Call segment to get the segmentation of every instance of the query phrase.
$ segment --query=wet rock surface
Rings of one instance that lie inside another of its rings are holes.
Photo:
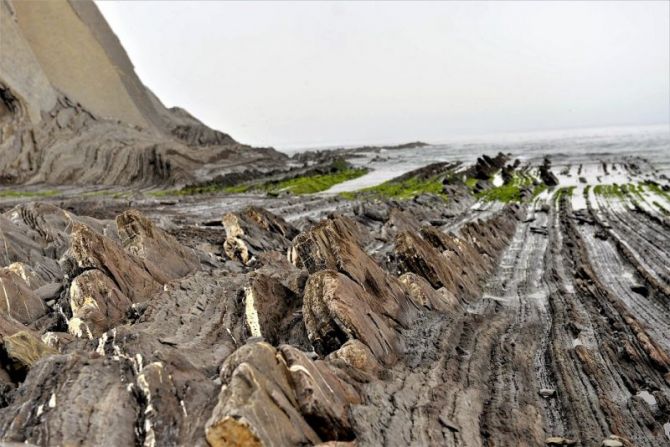
[[[125,208],[115,201],[103,215],[86,200],[72,199],[7,206],[0,216],[4,250],[0,272],[0,425],[3,441],[39,445],[395,445],[663,445],[669,407],[670,369],[666,272],[667,238],[662,218],[632,208],[605,206],[601,198],[589,198],[586,209],[572,210],[569,195],[556,193],[516,204],[463,207],[463,203],[431,200],[351,202],[318,198],[242,200],[213,219],[208,208],[189,208],[191,200],[169,204],[140,200]]]

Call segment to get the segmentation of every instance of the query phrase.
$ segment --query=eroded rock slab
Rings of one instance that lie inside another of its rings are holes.
[[[66,259],[71,259],[76,267],[81,270],[96,269],[109,276],[123,293],[134,302],[141,302],[146,301],[152,297],[154,293],[160,289],[162,283],[167,282],[166,276],[162,275],[157,267],[151,269],[158,277],[152,276],[144,267],[144,262],[133,255],[125,252],[118,243],[96,232],[86,225],[74,223],[69,248],[65,255]]]
[[[0,428],[4,441],[27,442],[39,445],[71,445],[92,444],[109,446],[116,445],[131,445],[135,444],[136,416],[140,409],[132,391],[128,389],[128,377],[131,373],[126,362],[112,361],[100,357],[96,358],[87,354],[54,355],[36,364],[20,388],[17,397],[9,407],[0,410]]]
[[[411,273],[406,273],[399,277],[400,281],[406,286],[410,296],[417,306],[422,306],[428,309],[444,312],[454,312],[460,305],[459,300],[451,291],[444,287],[435,290],[427,280],[421,276]]]
[[[317,352],[326,355],[336,350],[350,339],[358,339],[368,347],[379,361],[387,365],[394,364],[402,350],[402,343],[395,329],[387,323],[375,298],[365,291],[360,285],[341,273],[331,270],[324,270],[311,275],[306,286],[303,307],[303,316],[309,337]]]
[[[8,268],[0,268],[0,312],[24,324],[29,324],[34,322],[47,313],[47,308],[39,297],[18,274]]]
[[[399,273],[411,272],[423,277],[436,289],[444,288],[456,297],[470,299],[480,295],[482,278],[494,268],[496,260],[514,233],[517,221],[514,209],[509,209],[486,221],[469,222],[461,228],[459,236],[443,233],[432,227],[423,227],[420,234],[408,231],[399,234],[395,241],[395,259]]]
[[[249,283],[245,288],[244,304],[245,308],[245,322],[251,337],[262,337],[271,344],[276,345],[280,343],[290,343],[298,346],[307,344],[305,327],[301,317],[302,311],[302,298],[285,286],[277,279],[262,273],[250,274]]]
[[[226,232],[226,240],[224,244],[224,251],[229,258],[239,260],[246,265],[260,253],[265,251],[276,250],[284,252],[288,248],[291,240],[299,233],[296,229],[279,216],[273,214],[264,209],[255,207],[248,207],[238,213],[228,213],[223,218],[223,222]]]
[[[212,447],[233,445],[276,446],[317,444],[322,440],[300,413],[295,393],[289,381],[289,374],[284,359],[267,343],[253,343],[242,347],[226,359],[221,369],[221,379],[223,383],[217,404],[207,424],[206,433],[207,440]]]
[[[318,444],[322,441],[345,441],[353,438],[349,407],[360,402],[359,394],[351,385],[340,379],[326,362],[310,360],[304,353],[293,347],[285,345],[278,350],[263,342],[247,344],[240,348],[225,361],[220,374],[223,385],[215,408],[206,428],[207,440],[211,446],[234,445],[259,445],[272,446]]]
[[[343,370],[345,370],[350,377],[358,381],[367,382],[380,378],[384,369],[372,352],[365,344],[358,340],[352,339],[343,344],[339,349],[328,355],[328,360],[334,365]]]
[[[332,440],[349,440],[354,438],[350,419],[349,406],[361,403],[359,393],[350,385],[339,378],[331,369],[327,363],[321,360],[312,361],[301,351],[289,345],[284,345],[279,350],[286,361],[299,408],[301,413],[323,439]]]
[[[69,330],[72,334],[80,337],[85,336],[91,338],[96,337],[122,322],[125,318],[128,310],[133,303],[117,286],[112,280],[99,270],[95,269],[85,271],[71,282],[69,293],[70,305],[73,317],[69,323]]]
[[[51,348],[41,341],[37,334],[27,328],[13,322],[5,320],[4,317],[0,321],[0,346],[3,354],[3,358],[0,362],[1,370],[7,374],[6,380],[17,381],[22,380],[35,363],[43,358],[56,353],[57,351]]]
[[[150,271],[156,267],[160,272],[152,272],[152,276],[157,277],[164,276],[170,279],[180,278],[198,269],[199,265],[198,257],[192,250],[182,245],[171,235],[160,229],[150,220],[136,210],[129,210],[117,216],[116,221],[118,232],[125,250],[139,258],[147,261],[144,268]]]
[[[382,269],[359,245],[361,236],[357,226],[351,219],[341,216],[334,216],[323,221],[311,229],[298,235],[295,239],[289,251],[289,258],[294,265],[306,269],[312,274],[327,269],[338,271],[360,286],[368,295],[375,298],[369,302],[375,312],[403,325],[409,324],[416,317],[416,308],[408,296],[405,289],[398,279]]]

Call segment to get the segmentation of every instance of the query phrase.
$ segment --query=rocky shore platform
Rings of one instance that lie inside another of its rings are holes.
[[[321,445],[586,446],[658,446],[670,444],[670,248],[668,187],[643,160],[606,161],[556,172],[548,159],[541,165],[522,164],[502,154],[467,165],[440,163],[416,170],[378,188],[347,195],[209,191],[152,193],[91,193],[62,189],[47,197],[4,195],[0,208],[0,445],[287,446]],[[598,171],[598,185],[560,186],[590,170]],[[627,184],[606,182],[615,174],[631,179]]]
[[[116,35],[92,0],[0,1],[0,446],[340,446],[549,446],[670,447],[670,163],[667,128],[601,135],[474,144],[470,142],[428,145],[419,141],[392,146],[329,149],[288,155],[269,147],[251,147],[203,123],[184,109],[166,106],[142,81]],[[226,121],[236,113],[231,104],[209,104]]]

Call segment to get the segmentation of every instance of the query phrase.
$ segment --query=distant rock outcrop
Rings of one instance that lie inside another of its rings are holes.
[[[551,186],[556,186],[560,183],[555,175],[551,170],[551,162],[549,158],[545,157],[542,164],[539,168],[539,172],[541,180],[548,186],[553,187]]]

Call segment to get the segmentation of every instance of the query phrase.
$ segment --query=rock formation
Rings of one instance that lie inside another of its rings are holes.
[[[361,195],[351,199],[330,195],[276,198],[257,194],[155,195],[140,191],[118,196],[81,194],[81,186],[34,202],[21,197],[0,197],[0,445],[169,446],[401,446],[414,445],[523,446],[547,445],[662,446],[670,440],[670,241],[666,211],[668,187],[650,164],[637,156],[625,161],[604,159],[587,167],[609,181],[597,189],[562,189],[548,162],[510,163],[508,155],[481,156],[471,165],[437,162],[402,175],[391,183],[430,183],[430,189],[405,196]],[[308,163],[334,158],[323,152],[294,157],[307,165],[283,170],[283,159],[271,150],[249,148],[206,126],[181,109],[166,109],[138,79],[127,56],[92,2],[0,0],[0,182],[13,183],[91,184],[148,186],[213,180],[224,186],[266,174],[269,179],[321,169]],[[508,187],[517,180],[547,187],[546,194],[531,189],[506,203],[484,198],[499,170]],[[616,185],[608,176],[619,169],[638,184]]]
[[[270,149],[255,149],[238,143],[226,134],[210,129],[181,108],[168,109],[142,84],[122,46],[92,1],[59,0],[47,2],[31,2],[7,0],[0,3],[0,17],[3,43],[0,49],[0,179],[3,183],[97,184],[114,185],[154,185],[158,183],[187,183],[194,180],[196,168],[205,177],[223,172],[233,164],[255,163],[257,167],[282,165],[284,156]]]

